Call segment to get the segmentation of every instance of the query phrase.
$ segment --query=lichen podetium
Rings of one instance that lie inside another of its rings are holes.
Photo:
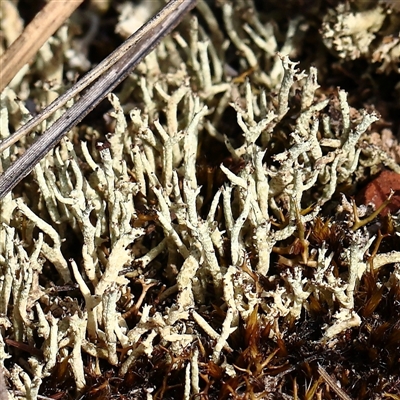
[[[0,204],[0,358],[10,399],[62,396],[72,398],[180,399],[247,399],[304,398],[394,398],[398,397],[400,273],[399,214],[382,216],[371,204],[357,204],[353,198],[383,166],[398,173],[398,142],[387,131],[398,115],[382,108],[380,85],[368,86],[376,71],[373,45],[381,46],[396,9],[383,2],[366,10],[365,2],[349,2],[345,11],[317,1],[300,15],[297,1],[258,3],[248,0],[199,3],[194,13],[153,51],[94,114],[72,130]],[[34,95],[44,103],[52,91],[61,91],[65,82],[46,87],[50,66],[67,79],[76,72],[62,55],[73,44],[75,23],[72,19],[39,53],[27,70],[1,94],[1,139],[7,136],[30,118],[25,103]],[[336,21],[360,15],[379,18],[379,22],[367,21],[375,38],[357,51],[349,51],[348,30]],[[0,155],[3,170],[31,143],[29,136]],[[132,5],[120,3],[109,15],[119,14],[118,32],[125,36]],[[366,75],[360,76],[357,62],[365,62]]]

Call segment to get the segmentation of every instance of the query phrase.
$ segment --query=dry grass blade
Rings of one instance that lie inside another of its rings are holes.
[[[34,123],[29,124],[31,128],[37,124],[39,119],[43,120],[50,114],[48,109],[55,110],[54,103],[59,107],[71,97],[80,91],[101,74],[103,74],[82,97],[69,109],[15,162],[0,177],[0,198],[4,197],[21,179],[27,175],[46,153],[56,145],[66,133],[78,123],[111,92],[158,43],[161,39],[167,35],[194,6],[198,0],[172,0],[154,17],[139,30],[135,33],[109,57],[103,62],[101,67],[94,70],[86,76],[73,88],[62,99],[58,99],[47,108],[44,112],[47,116],[36,118]]]
[[[68,0],[62,1],[56,0],[52,0],[42,9],[28,25],[22,33],[0,58],[0,93],[4,89],[17,73],[36,53],[46,41],[65,21],[84,0]]]
[[[337,384],[327,372],[324,368],[319,365],[318,366],[318,372],[322,378],[338,396],[343,400],[351,400],[351,399]]]

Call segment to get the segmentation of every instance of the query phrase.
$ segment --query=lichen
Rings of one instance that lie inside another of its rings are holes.
[[[347,59],[368,58],[374,63],[381,63],[376,72],[383,73],[381,72],[389,73],[393,71],[399,72],[398,66],[399,58],[399,47],[397,35],[400,21],[397,13],[390,6],[389,2],[382,1],[378,2],[354,2],[360,4],[340,4],[335,8],[328,11],[324,19],[322,26],[322,36],[326,46],[337,53],[339,57]]]
[[[251,1],[221,3],[221,21],[205,1],[198,6],[199,19],[192,15],[185,28],[163,41],[114,94],[108,95],[110,109],[99,129],[88,126],[74,129],[13,192],[1,200],[0,237],[0,362],[11,398],[37,398],[38,394],[50,395],[72,384],[76,398],[85,394],[106,369],[130,385],[129,398],[188,398],[204,395],[225,398],[236,391],[270,398],[281,380],[288,393],[297,392],[284,379],[299,366],[285,366],[285,334],[293,340],[292,329],[310,319],[317,325],[311,343],[317,348],[340,349],[340,339],[361,327],[368,314],[360,304],[361,288],[377,294],[387,290],[394,299],[399,285],[400,251],[387,245],[375,249],[380,227],[389,238],[398,237],[400,230],[398,215],[387,221],[365,205],[357,205],[348,198],[373,166],[396,166],[388,149],[366,141],[366,135],[379,117],[377,111],[352,109],[345,89],[336,89],[327,94],[320,88],[316,66],[303,70],[289,56],[296,57],[300,39],[309,25],[301,16],[290,19],[279,35],[271,18],[267,23]],[[2,139],[27,120],[29,114],[21,102],[20,90],[26,94],[29,77],[23,77],[1,94]],[[365,43],[343,22],[342,36],[330,35],[340,56],[352,58],[369,52],[373,37]],[[28,138],[0,155],[3,171],[30,142]],[[65,30],[38,57],[38,63],[53,46],[58,55],[68,39]],[[326,14],[322,35],[327,40],[332,12],[339,18],[350,18],[339,6]],[[165,373],[165,378],[142,379],[148,360]],[[355,52],[343,45],[346,32],[354,39]],[[50,101],[54,95],[44,96],[54,89],[42,85],[42,102]],[[62,57],[49,60],[62,76]],[[371,36],[382,27],[383,17],[371,24]],[[54,70],[43,73],[41,80],[52,79]],[[367,15],[383,14],[383,5],[378,7]],[[180,390],[166,382],[171,378],[180,383]],[[214,30],[223,20],[224,34]],[[238,52],[237,61],[228,58],[231,51]],[[29,354],[24,360],[13,347]],[[256,384],[246,381],[249,370]]]

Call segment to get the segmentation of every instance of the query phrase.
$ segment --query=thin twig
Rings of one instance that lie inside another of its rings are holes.
[[[318,372],[323,379],[330,387],[339,397],[340,399],[345,400],[352,400],[344,391],[344,390],[340,388],[337,384],[322,366],[318,365],[318,369],[317,367]]]
[[[24,65],[29,62],[35,54],[46,41],[65,21],[84,0],[52,0],[42,8],[24,30],[21,35],[17,38],[0,58],[0,93],[4,89],[22,67]]]
[[[103,67],[90,74],[90,80],[85,76],[78,84],[80,91],[98,76],[102,75],[81,98],[58,119],[48,130],[43,133],[31,147],[0,176],[0,199],[15,187],[18,182],[29,173],[40,160],[60,141],[62,137],[78,123],[110,93],[117,85],[121,83],[143,58],[153,50],[160,40],[166,36],[196,4],[197,0],[171,0],[162,10],[139,30],[135,33],[109,57],[104,62]],[[60,99],[55,101],[60,107]],[[48,108],[54,109],[53,103]],[[61,100],[66,103],[65,97]],[[85,86],[82,87],[82,80]]]

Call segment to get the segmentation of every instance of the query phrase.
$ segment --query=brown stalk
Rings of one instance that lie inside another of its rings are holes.
[[[0,93],[5,88],[17,73],[25,64],[29,62],[40,48],[55,32],[84,0],[52,0],[43,7],[43,8],[26,27],[22,33],[11,45],[7,50],[0,58]]]
[[[338,385],[322,366],[318,365],[318,372],[322,378],[339,397],[342,400],[351,400],[351,398],[345,393],[343,389],[341,389]]]

